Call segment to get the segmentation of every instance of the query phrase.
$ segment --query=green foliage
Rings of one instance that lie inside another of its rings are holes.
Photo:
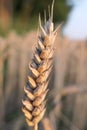
[[[12,29],[16,30],[19,34],[21,33],[25,33],[25,32],[30,30],[33,29],[37,28],[38,22],[37,24],[38,20],[38,16],[40,12],[42,20],[44,19],[44,10],[46,10],[47,14],[47,19],[48,17],[48,5],[51,6],[52,2],[52,0],[13,0],[13,11],[12,16],[10,16],[10,14],[9,15],[10,17],[9,18],[11,17],[12,21],[9,27],[5,28],[4,26],[4,29],[0,27],[0,34],[4,36],[8,33],[11,28],[12,31]],[[58,23],[59,22],[61,22],[65,20],[68,12],[69,10],[69,9],[66,5],[66,0],[55,0],[54,9],[54,21]]]
[[[27,18],[32,17],[32,18],[36,16],[38,16],[39,12],[40,12],[43,17],[44,13],[44,10],[48,10],[48,5],[50,5],[51,7],[52,0],[27,0],[23,1],[23,0],[21,1],[19,0],[15,2],[15,14],[21,16],[21,17],[26,19]],[[66,0],[55,0],[54,11],[54,19],[57,21],[65,20],[68,10],[69,10],[67,6],[66,5]],[[20,13],[21,11],[21,15]]]

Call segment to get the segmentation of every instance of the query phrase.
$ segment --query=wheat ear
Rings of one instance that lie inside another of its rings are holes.
[[[30,75],[28,77],[28,84],[25,88],[24,86],[25,97],[22,101],[23,105],[22,110],[26,118],[26,121],[29,126],[33,126],[34,128],[34,130],[38,130],[38,124],[43,117],[46,110],[45,105],[46,105],[46,101],[45,98],[48,91],[47,86],[48,86],[49,78],[50,73],[52,69],[52,64],[54,52],[54,42],[57,32],[57,30],[54,30],[54,25],[52,21],[53,19],[53,6],[54,2],[53,2],[51,10],[51,16],[50,16],[48,21],[46,23],[46,15],[45,18],[45,24],[44,28],[42,27],[40,15],[39,16],[39,33],[37,43],[34,50],[33,55],[33,57],[29,65],[30,73]]]

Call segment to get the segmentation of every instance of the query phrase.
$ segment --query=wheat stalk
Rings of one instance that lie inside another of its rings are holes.
[[[48,91],[47,87],[49,82],[49,77],[50,73],[52,70],[52,64],[54,52],[54,41],[57,34],[57,31],[58,27],[55,31],[54,29],[54,25],[52,21],[53,21],[53,9],[54,1],[53,1],[51,9],[51,14],[48,21],[46,23],[46,15],[45,18],[45,24],[44,28],[42,27],[40,15],[39,16],[39,32],[40,32],[38,36],[37,45],[36,43],[35,49],[33,53],[33,57],[29,65],[30,73],[28,77],[28,84],[25,88],[24,86],[25,97],[26,98],[22,100],[23,105],[22,110],[26,118],[26,121],[29,126],[33,126],[34,128],[34,130],[38,130],[38,124],[43,117],[46,110],[45,105],[46,105],[46,101],[45,98]]]

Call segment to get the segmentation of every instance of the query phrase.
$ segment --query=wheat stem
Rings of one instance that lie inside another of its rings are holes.
[[[38,124],[35,124],[34,129],[34,130],[38,130]]]

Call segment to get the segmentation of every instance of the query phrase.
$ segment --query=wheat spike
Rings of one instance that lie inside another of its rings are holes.
[[[47,22],[46,21],[46,15],[45,18],[45,25],[43,28],[41,22],[41,18],[39,14],[39,33],[37,43],[35,47],[35,49],[33,53],[33,57],[29,65],[30,72],[31,72],[29,76],[28,77],[28,85],[25,87],[24,88],[25,96],[26,98],[22,100],[22,104],[23,104],[22,110],[26,118],[26,122],[27,122],[29,126],[33,126],[34,128],[34,130],[37,130],[38,128],[38,124],[43,117],[46,110],[45,105],[46,105],[46,101],[45,98],[48,91],[47,87],[49,82],[49,77],[50,73],[52,70],[52,64],[54,52],[54,41],[57,34],[58,33],[55,33],[53,21],[53,6],[54,2],[53,1],[51,12],[50,11],[51,16],[49,18]]]

